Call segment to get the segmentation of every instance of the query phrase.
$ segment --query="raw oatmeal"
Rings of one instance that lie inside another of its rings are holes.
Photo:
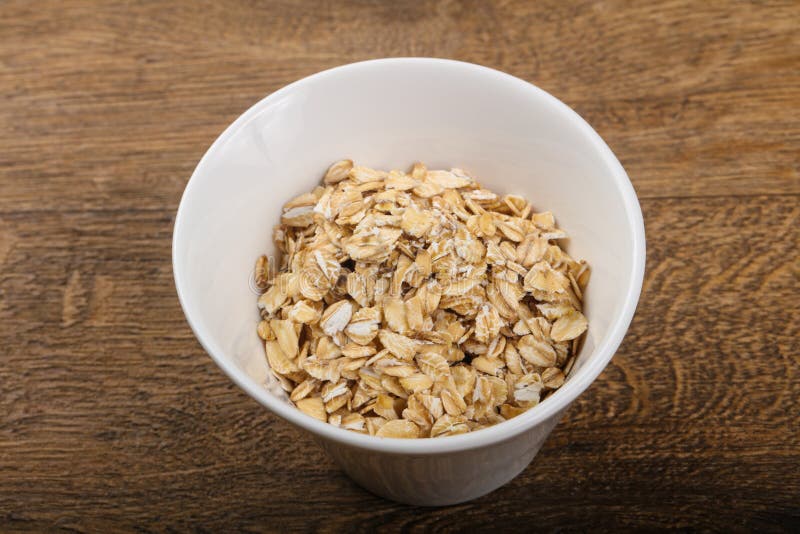
[[[586,262],[573,260],[557,243],[567,235],[557,227],[551,212],[534,212],[530,202],[517,195],[499,195],[483,188],[463,170],[428,170],[419,162],[407,172],[373,170],[343,159],[329,167],[321,186],[288,202],[273,236],[282,255],[277,273],[264,255],[256,261],[255,282],[260,291],[258,335],[264,340],[269,367],[295,406],[306,414],[342,428],[381,437],[416,438],[448,436],[472,431],[510,419],[530,408],[564,383],[588,324],[582,312],[582,296],[590,275]]]

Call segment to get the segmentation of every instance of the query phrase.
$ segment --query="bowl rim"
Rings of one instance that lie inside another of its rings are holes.
[[[285,420],[322,438],[356,448],[393,454],[431,455],[470,450],[506,441],[535,427],[566,409],[602,372],[618,348],[632,320],[642,288],[645,263],[645,236],[643,219],[639,202],[629,177],[616,157],[600,135],[576,112],[555,97],[531,83],[501,71],[471,63],[441,58],[403,57],[375,59],[342,65],[316,73],[291,83],[264,97],[244,112],[219,135],[197,164],[183,192],[173,227],[172,257],[174,281],[183,312],[195,336],[206,351],[231,380],[262,405]],[[436,65],[443,69],[472,70],[496,83],[514,84],[527,90],[535,98],[543,99],[582,132],[598,150],[622,198],[633,242],[631,250],[632,274],[621,310],[610,326],[604,343],[598,345],[580,372],[539,405],[512,419],[475,432],[439,438],[410,439],[380,438],[339,428],[306,415],[284,401],[275,397],[226,357],[221,349],[207,339],[193,318],[181,289],[183,266],[178,251],[178,244],[183,238],[186,206],[197,183],[195,178],[217,151],[258,114],[287,94],[330,77],[352,72],[420,64]]]

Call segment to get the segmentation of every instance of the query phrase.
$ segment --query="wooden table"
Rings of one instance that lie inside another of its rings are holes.
[[[366,531],[376,528],[435,530],[547,530],[696,528],[738,531],[800,529],[800,393],[798,220],[800,211],[800,3],[651,2],[468,2],[97,2],[21,0],[0,3],[0,530],[283,530]],[[380,500],[352,484],[306,435],[273,416],[233,385],[203,352],[184,320],[173,286],[170,253],[172,226],[180,195],[198,159],[223,128],[256,100],[294,80],[334,65],[382,56],[440,56],[481,63],[532,81],[576,108],[606,139],[630,174],[642,202],[648,237],[647,273],[639,310],[617,356],[594,385],[578,400],[529,468],[509,485],[475,502],[442,509],[412,508]]]

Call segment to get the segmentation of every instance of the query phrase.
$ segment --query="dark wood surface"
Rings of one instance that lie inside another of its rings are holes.
[[[680,528],[727,531],[800,529],[800,387],[798,226],[800,222],[800,4],[796,2],[432,2],[98,2],[5,0],[0,9],[0,531],[257,530],[369,531],[383,525],[392,530],[556,530]],[[604,137],[626,167],[641,199],[648,237],[647,274],[639,310],[617,355],[595,384],[576,402],[530,467],[512,483],[475,502],[442,509],[412,508],[380,500],[352,484],[308,437],[270,414],[233,385],[204,353],[186,324],[173,289],[170,259],[172,223],[183,187],[206,148],[235,117],[261,97],[300,77],[335,65],[375,57],[412,55],[457,58],[505,70],[550,91],[580,112]]]

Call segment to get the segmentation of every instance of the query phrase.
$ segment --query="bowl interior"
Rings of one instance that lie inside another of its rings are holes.
[[[573,257],[586,259],[593,269],[584,307],[589,323],[588,336],[569,381],[588,371],[595,357],[606,360],[594,364],[603,367],[622,338],[629,316],[619,332],[618,320],[632,297],[634,307],[641,282],[640,212],[625,172],[599,138],[579,117],[553,97],[516,78],[475,65],[437,60],[385,60],[355,64],[321,73],[284,88],[252,107],[217,140],[198,166],[184,194],[176,222],[173,253],[177,288],[187,317],[205,348],[220,362],[264,402],[265,395],[287,398],[270,380],[262,344],[255,333],[258,316],[251,272],[257,255],[275,253],[271,235],[285,201],[316,186],[329,163],[345,157],[379,169],[406,169],[415,161],[423,161],[431,168],[461,167],[475,176],[484,186],[500,193],[517,193],[531,200],[536,211],[550,210],[570,236],[566,248]],[[605,344],[610,350],[599,356],[596,349]]]

